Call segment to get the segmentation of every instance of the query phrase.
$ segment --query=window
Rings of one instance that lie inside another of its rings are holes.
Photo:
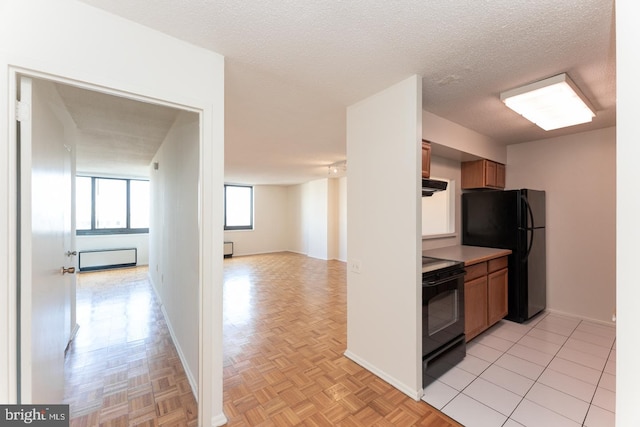
[[[253,229],[253,187],[249,186],[233,185],[225,185],[224,197],[225,213],[225,217],[224,230],[249,230]]]
[[[447,190],[438,192],[429,197],[422,197],[422,236],[437,236],[451,234],[455,233],[455,196],[456,192],[455,181],[441,178],[436,179],[448,182]]]
[[[77,176],[76,181],[76,227],[78,235],[101,234],[122,234],[149,233],[149,181],[141,180],[93,177],[87,176]]]

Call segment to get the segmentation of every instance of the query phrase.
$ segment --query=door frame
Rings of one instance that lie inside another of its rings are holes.
[[[7,273],[8,284],[7,317],[8,367],[10,371],[7,379],[8,383],[10,401],[18,402],[18,357],[19,325],[17,320],[18,286],[22,286],[19,270],[18,209],[19,205],[17,188],[20,171],[18,168],[16,107],[19,82],[18,75],[77,87],[97,92],[197,113],[199,118],[199,189],[198,187],[200,237],[198,245],[199,249],[198,359],[197,395],[199,424],[204,426],[207,419],[219,426],[227,422],[223,415],[212,413],[217,399],[222,397],[222,390],[216,390],[214,378],[216,374],[214,367],[222,362],[222,331],[216,330],[216,325],[221,325],[221,313],[212,313],[211,307],[215,307],[213,295],[222,291],[218,289],[204,283],[217,283],[211,263],[202,260],[211,260],[218,255],[222,260],[222,245],[215,245],[213,237],[215,224],[210,218],[215,202],[210,184],[216,176],[210,171],[210,167],[213,151],[210,144],[204,144],[205,127],[212,125],[212,108],[201,108],[159,99],[94,84],[22,67],[10,65],[8,69],[8,108],[8,169],[7,174],[8,188]]]

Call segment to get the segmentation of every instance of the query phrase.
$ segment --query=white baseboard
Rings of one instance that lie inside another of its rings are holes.
[[[180,359],[184,369],[195,399],[198,400],[198,384],[191,371],[181,348],[175,334],[170,321],[168,315],[165,310],[165,306],[162,304],[161,309],[162,313],[170,333],[171,337]]]
[[[388,383],[414,400],[419,401],[424,393],[423,389],[416,390],[407,385],[390,375],[364,360],[347,349],[343,355],[368,370]]]
[[[277,250],[261,252],[247,253],[234,253],[233,257],[250,256],[256,255],[271,254],[286,252],[298,254],[321,260],[328,261],[334,260],[346,263],[346,260],[337,258],[330,258],[332,259],[324,258],[320,258],[309,255],[307,252],[303,252],[289,249],[285,249],[283,250]]]
[[[156,299],[162,307],[162,300],[159,293],[157,288],[153,280],[153,278],[149,271],[148,273],[147,271],[147,278],[149,281],[154,292]]]
[[[234,252],[233,256],[229,258],[243,257],[241,256],[251,256],[256,255],[271,254],[285,252],[294,252],[286,249],[281,249],[283,250],[274,250],[255,252],[248,252],[244,253],[240,252]]]
[[[70,334],[69,338],[64,351],[66,356],[66,354],[72,342],[75,338],[77,334],[79,329],[79,325],[76,323]]]
[[[184,369],[196,402],[198,401],[198,384],[197,380],[192,373],[177,339],[168,315],[159,293],[153,280],[152,276],[148,273],[148,279],[155,294],[157,301],[159,302],[162,314],[171,336],[173,342]]]
[[[225,413],[221,413],[217,415],[213,417],[212,417],[210,426],[214,427],[219,427],[224,425],[227,424],[228,420],[224,414]]]
[[[76,323],[71,333],[69,341],[70,342],[74,340],[77,334],[79,329],[79,325]]]
[[[615,327],[616,323],[612,321],[610,322],[578,315],[554,309],[546,308],[545,312],[582,320],[611,327]]]

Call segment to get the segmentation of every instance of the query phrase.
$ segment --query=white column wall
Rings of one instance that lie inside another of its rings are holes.
[[[304,199],[305,206],[304,210],[305,214],[304,222],[305,228],[305,233],[308,237],[308,250],[307,255],[314,258],[324,259],[328,259],[328,241],[329,237],[328,233],[329,219],[328,221],[329,209],[328,205],[329,189],[328,179],[321,179],[312,181],[304,184]]]
[[[344,261],[346,257],[346,178],[332,179],[326,178],[288,187],[288,250],[321,259],[338,259]]]
[[[287,218],[288,216],[287,222],[290,228],[289,234],[288,249],[290,251],[303,254],[307,254],[308,245],[307,241],[308,237],[305,232],[304,221],[304,205],[303,203],[304,185],[293,185],[288,187],[287,188]]]
[[[640,229],[637,222],[640,217],[640,197],[638,191],[640,180],[640,170],[638,166],[640,133],[640,122],[638,118],[638,99],[640,99],[640,57],[638,53],[638,40],[640,40],[640,27],[638,23],[638,3],[633,0],[617,0],[616,5],[617,81],[617,175],[616,226],[617,266],[617,333],[616,426],[640,426],[640,412],[637,405],[640,400],[640,370],[637,366],[640,355],[640,345],[638,341],[638,301],[640,301],[640,286],[638,286],[638,266],[637,248],[640,237]]]
[[[337,202],[338,206],[338,226],[337,231],[338,237],[338,248],[337,259],[344,262],[347,262],[347,189],[348,181],[346,177],[338,179],[338,198]]]
[[[339,255],[339,183],[338,179],[327,179],[327,248],[326,259],[338,259]]]
[[[420,257],[421,213],[419,178],[421,165],[421,78],[413,76],[348,108],[347,123],[348,187],[347,191],[348,247],[347,300],[347,356],[387,381],[406,394],[417,399],[422,395],[421,366],[420,281],[421,261]]]

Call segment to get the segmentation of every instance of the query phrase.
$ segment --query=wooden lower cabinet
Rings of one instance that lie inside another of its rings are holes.
[[[491,326],[506,316],[508,312],[508,289],[508,271],[506,268],[489,274],[487,284],[487,294],[488,304],[487,308],[488,322]]]
[[[486,262],[479,263],[464,267],[467,271],[464,284],[465,318],[465,331],[466,341],[469,341],[503,318],[508,313],[508,280],[507,257],[502,257]]]
[[[476,336],[488,328],[487,317],[487,306],[488,302],[487,285],[487,277],[485,276],[465,282],[464,287],[465,311],[465,335],[467,341]]]

